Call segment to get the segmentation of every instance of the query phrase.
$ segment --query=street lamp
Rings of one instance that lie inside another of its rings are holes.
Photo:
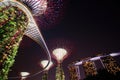
[[[45,68],[43,76],[42,76],[42,80],[48,80],[48,72],[49,70],[53,66],[53,62],[52,61],[49,62],[49,60],[43,60],[41,61],[41,66],[42,68]],[[48,62],[49,62],[49,65]],[[48,66],[47,66],[48,65]],[[47,67],[46,66],[47,66]],[[45,67],[46,67],[46,68]]]
[[[29,74],[30,76],[30,73],[28,72],[20,72],[21,78],[21,80],[25,80],[26,79]]]
[[[53,57],[57,60],[58,64],[56,68],[56,80],[65,80],[65,77],[64,72],[62,68],[62,64],[63,60],[67,57],[68,54],[66,50],[62,48],[56,48],[58,49],[54,49],[53,52]]]

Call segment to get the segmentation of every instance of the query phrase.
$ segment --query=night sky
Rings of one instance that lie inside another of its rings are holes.
[[[48,29],[41,29],[41,33],[42,33],[47,45],[51,52],[56,46],[56,42],[58,41],[57,47],[64,47],[69,50],[68,51],[70,54],[67,59],[65,59],[63,63],[63,67],[65,72],[66,78],[66,80],[69,80],[68,65],[69,64],[73,62],[81,59],[87,57],[92,57],[97,55],[98,54],[108,54],[114,52],[120,52],[120,28],[119,30],[120,22],[120,14],[119,10],[120,6],[118,2],[114,2],[111,0],[99,0],[101,1],[95,0],[66,0],[65,3],[66,3],[62,18],[59,22],[52,27]],[[13,67],[12,66],[12,70],[9,75],[10,76],[19,76],[19,72],[23,71],[27,71],[31,73],[35,73],[42,69],[39,64],[40,61],[44,59],[47,59],[47,55],[39,45],[29,38],[25,36],[22,41],[20,47],[18,51],[18,54],[16,58],[16,61]],[[55,68],[57,63],[53,58],[53,62],[55,63],[54,67],[51,68],[49,72],[49,80],[55,80]],[[34,77],[26,79],[27,80],[41,80],[42,73]],[[17,79],[12,79],[15,80],[19,80]],[[62,44],[65,43],[64,45]]]

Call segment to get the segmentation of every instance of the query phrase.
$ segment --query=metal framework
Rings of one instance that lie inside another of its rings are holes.
[[[22,3],[16,0],[3,0],[1,1],[0,2],[0,6],[13,6],[17,7],[23,11],[25,13],[26,13],[28,20],[28,25],[24,33],[24,35],[28,36],[30,38],[36,42],[41,46],[43,46],[41,47],[45,50],[43,51],[46,51],[48,58],[49,62],[47,63],[49,64],[51,60],[51,56],[47,46],[41,33],[38,27],[38,26],[35,21],[33,17],[33,14],[32,13],[27,6],[26,6]],[[34,76],[40,73],[48,66],[47,64],[43,69],[43,70],[39,71],[38,72],[34,74],[29,76],[30,77]],[[10,77],[13,78],[21,78],[19,76],[17,77]]]
[[[42,14],[46,11],[47,7],[47,0],[20,0],[21,2],[28,6],[31,10],[33,14],[34,15],[38,15]]]
[[[2,0],[4,1],[0,2],[0,6],[15,6],[19,8],[25,12],[27,16],[29,22],[28,23],[27,29],[26,30],[24,34],[25,35],[31,38],[32,39],[44,48],[46,52],[47,51],[49,54],[49,51],[46,44],[40,31],[35,21],[31,12],[32,11],[28,11],[30,10],[23,4],[18,1],[14,0]]]

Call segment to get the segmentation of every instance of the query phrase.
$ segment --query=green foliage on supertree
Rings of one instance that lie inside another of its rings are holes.
[[[12,6],[0,6],[0,80],[7,80],[8,78],[8,74],[10,70],[10,69],[13,65],[15,61],[15,56],[17,55],[17,51],[19,47],[20,41],[21,41],[24,34],[24,32],[26,29],[28,22],[27,16],[26,15],[23,11],[16,7]]]
[[[56,80],[65,80],[65,77],[64,72],[62,68],[62,64],[58,64],[58,66],[56,68]]]
[[[48,80],[48,71],[44,71],[42,78],[42,80]]]

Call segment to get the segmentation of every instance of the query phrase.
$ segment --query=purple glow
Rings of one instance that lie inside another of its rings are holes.
[[[120,53],[112,53],[109,55],[114,57],[115,56],[119,56],[120,54]]]
[[[89,60],[93,61],[98,60],[102,57],[100,56],[96,57],[94,57]]]
[[[30,9],[34,16],[38,16],[39,15],[44,14],[45,10],[46,12],[47,6],[47,0],[22,0],[20,1]]]
[[[75,66],[82,65],[83,62],[81,61],[74,64],[77,65]]]

